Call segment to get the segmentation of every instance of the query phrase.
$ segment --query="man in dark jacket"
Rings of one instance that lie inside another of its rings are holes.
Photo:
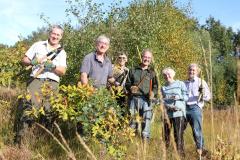
[[[157,95],[158,85],[158,84],[155,72],[151,69],[150,70],[150,65],[152,58],[152,52],[148,49],[147,49],[142,52],[142,61],[140,65],[130,70],[128,78],[126,84],[126,88],[130,94],[130,113],[133,119],[132,120],[130,126],[135,129],[138,128],[142,129],[142,138],[148,140],[150,137],[150,132],[152,112],[151,100]],[[137,123],[137,120],[140,115],[141,118],[143,123]]]

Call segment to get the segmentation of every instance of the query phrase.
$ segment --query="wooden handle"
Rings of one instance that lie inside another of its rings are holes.
[[[41,66],[40,68],[34,76],[34,78],[38,78],[36,77],[43,72],[44,68],[44,66]]]

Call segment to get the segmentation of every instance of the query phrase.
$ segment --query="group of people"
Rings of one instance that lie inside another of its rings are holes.
[[[141,126],[141,135],[143,139],[148,141],[150,137],[151,120],[153,112],[153,101],[158,95],[158,83],[156,73],[150,65],[154,56],[150,49],[143,50],[141,57],[141,63],[137,66],[129,69],[125,66],[128,59],[126,53],[120,52],[117,57],[115,65],[113,65],[110,59],[106,54],[110,46],[110,40],[106,35],[101,35],[96,39],[95,46],[95,50],[84,57],[80,69],[80,83],[84,85],[90,83],[96,88],[106,87],[108,83],[115,86],[121,86],[128,95],[128,101],[129,111],[131,118],[130,126],[136,130]],[[183,135],[187,121],[191,125],[198,154],[202,154],[203,150],[204,142],[202,131],[202,108],[205,101],[209,101],[211,97],[209,89],[205,81],[198,77],[199,72],[199,68],[197,64],[191,64],[188,69],[189,79],[185,81],[174,80],[175,72],[172,68],[166,68],[161,72],[166,82],[161,88],[165,113],[164,120],[164,135],[167,148],[170,143],[170,134],[171,126],[173,126],[175,140],[177,149],[180,155],[184,155],[184,144]],[[59,43],[63,35],[63,29],[57,25],[51,28],[48,40],[34,43],[26,53],[23,59],[23,63],[28,66],[32,66],[31,80],[27,88],[31,96],[31,102],[34,107],[38,107],[41,102],[41,87],[43,83],[48,82],[53,90],[57,92],[60,76],[64,75],[66,70],[66,53]],[[142,117],[141,124],[137,121],[136,116]],[[121,106],[122,104],[125,99],[118,99]],[[46,103],[46,109],[49,109],[49,103]]]
[[[192,129],[193,136],[196,146],[198,155],[206,154],[207,150],[204,149],[204,142],[202,124],[203,122],[202,109],[204,105],[204,101],[209,101],[211,97],[210,91],[208,86],[206,82],[202,79],[198,77],[200,72],[200,69],[198,65],[193,63],[188,66],[188,79],[185,81],[174,80],[175,72],[172,68],[165,68],[162,72],[164,78],[166,82],[164,86],[162,86],[161,90],[163,98],[163,104],[165,108],[166,114],[164,118],[164,131],[166,147],[168,147],[170,143],[170,132],[171,126],[173,126],[175,143],[178,151],[181,156],[184,156],[184,141],[183,137],[184,131],[186,128],[188,122]]]

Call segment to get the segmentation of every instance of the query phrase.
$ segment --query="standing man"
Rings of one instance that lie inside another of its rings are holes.
[[[32,66],[32,71],[30,76],[31,78],[27,86],[27,89],[31,97],[31,103],[26,104],[23,106],[25,110],[31,110],[33,106],[38,109],[43,106],[46,112],[50,110],[50,104],[49,99],[44,99],[42,93],[41,89],[44,84],[48,84],[50,89],[54,92],[58,90],[59,80],[60,82],[60,76],[64,75],[66,71],[66,53],[63,49],[59,43],[63,35],[63,31],[62,27],[58,25],[55,25],[50,28],[49,37],[47,41],[41,41],[34,43],[26,53],[22,61],[26,66]],[[28,127],[27,116],[23,114],[20,120],[23,126],[17,131],[16,140],[17,141],[21,140],[21,136],[23,135],[23,131]]]
[[[143,122],[142,124],[143,126],[139,129],[143,129],[141,133],[144,140],[149,140],[150,136],[150,128],[152,115],[152,111],[151,100],[157,95],[158,85],[156,75],[154,71],[155,70],[150,69],[150,65],[152,58],[152,52],[148,49],[147,49],[142,52],[142,57],[141,55],[142,60],[140,65],[130,70],[128,78],[126,84],[126,88],[130,94],[130,113],[133,119],[130,125],[131,125],[132,128],[137,129],[137,128],[140,123],[137,124],[137,121],[135,120],[138,115],[142,118]]]
[[[93,85],[95,88],[106,87],[107,81],[113,83],[114,81],[112,77],[112,64],[109,58],[107,57],[106,53],[109,48],[110,44],[110,39],[104,35],[101,35],[97,38],[96,43],[96,51],[90,53],[84,57],[81,68],[80,70],[81,74],[80,78],[81,84],[88,84],[90,79],[91,80],[93,81]]]
[[[211,98],[211,96],[209,88],[206,82],[202,79],[198,77],[199,73],[200,73],[200,69],[197,64],[194,63],[189,65],[188,69],[188,73],[189,79],[185,81],[185,84],[187,88],[189,98],[186,104],[186,112],[187,122],[189,122],[191,126],[195,143],[196,144],[197,152],[200,156],[206,153],[203,153],[207,150],[203,150],[204,142],[204,140],[202,130],[202,119],[203,121],[202,113],[202,109],[204,105],[204,101],[209,101]]]

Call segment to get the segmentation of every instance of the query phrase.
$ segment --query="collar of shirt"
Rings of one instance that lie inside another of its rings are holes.
[[[108,57],[105,55],[104,54],[104,58],[103,62],[99,61],[97,57],[97,53],[95,51],[94,54],[94,58],[97,62],[102,63],[106,63],[110,61]]]
[[[197,81],[198,77],[196,76],[195,75],[193,79],[188,79],[187,82],[193,82]]]
[[[54,50],[55,49],[57,48],[55,48],[53,48],[50,44],[48,40],[47,40],[43,42],[43,45],[45,45],[47,49],[48,52],[50,52]],[[58,48],[62,46],[60,45],[59,43],[57,47]]]
[[[143,70],[140,65],[136,67],[136,69]],[[151,70],[149,66],[147,69],[143,69],[145,70],[149,72],[151,72],[149,71]]]

